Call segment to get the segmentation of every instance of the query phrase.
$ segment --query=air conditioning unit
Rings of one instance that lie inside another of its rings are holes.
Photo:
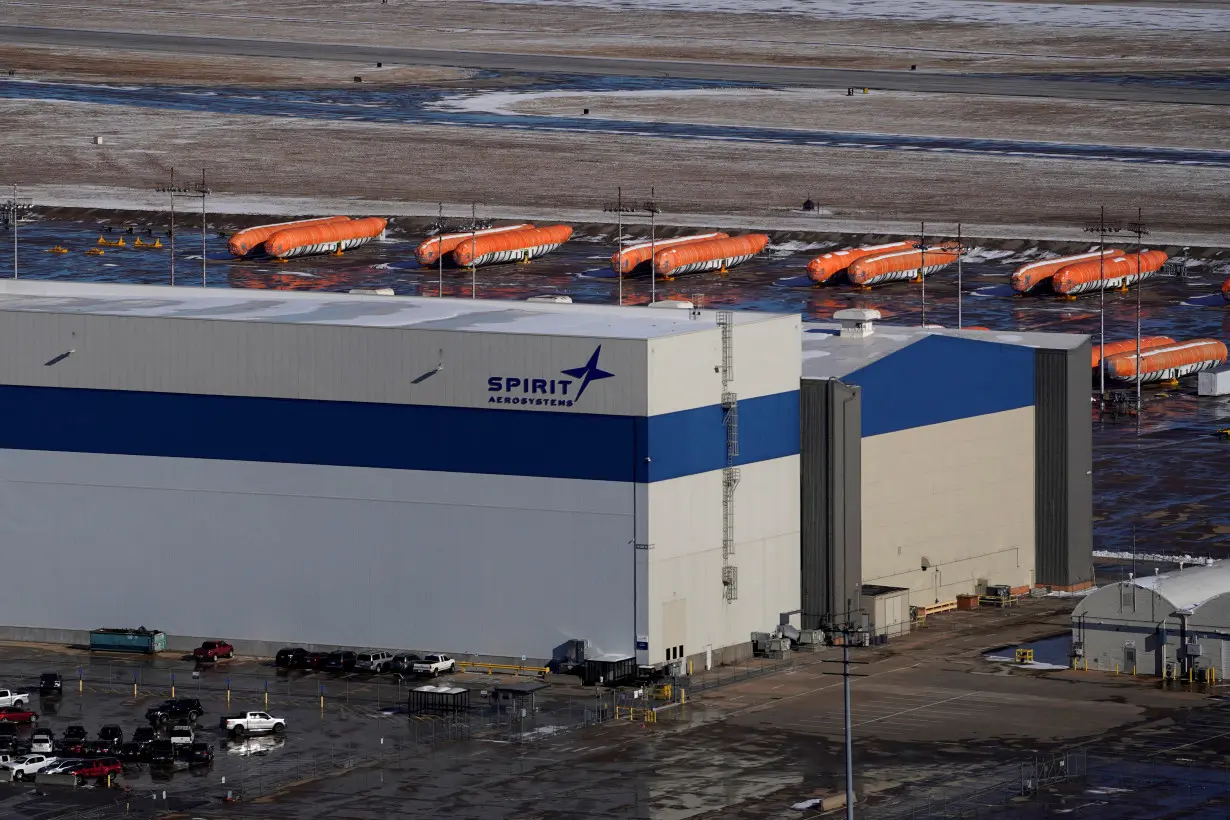
[[[825,636],[823,630],[817,629],[800,630],[798,641],[800,645],[816,646],[823,645],[825,640]]]
[[[785,638],[773,638],[768,641],[767,647],[767,651],[771,653],[788,653],[790,650],[790,640]]]
[[[1203,654],[1202,650],[1203,648],[1201,643],[1197,642],[1190,642],[1183,647],[1185,656],[1190,658],[1195,657],[1199,657]]]

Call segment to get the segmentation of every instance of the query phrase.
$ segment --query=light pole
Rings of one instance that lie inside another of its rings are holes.
[[[171,217],[170,240],[170,271],[171,285],[175,286],[175,271],[174,267],[175,251],[175,196],[197,197],[201,198],[202,212],[201,230],[202,248],[201,260],[202,266],[202,287],[207,287],[206,228],[206,198],[212,193],[205,183],[205,170],[202,168],[200,185],[194,188],[182,187],[176,187],[174,180],[174,168],[170,172],[170,185],[156,189],[157,192],[169,194],[170,199]]]
[[[622,307],[623,285],[623,263],[622,254],[623,250],[622,233],[622,214],[637,212],[637,208],[631,205],[625,206],[622,201],[622,187],[617,187],[617,199],[614,204],[609,203],[603,208],[604,212],[617,214],[617,249],[618,305]]]
[[[867,662],[851,661],[849,657],[849,645],[851,633],[848,622],[842,630],[842,672],[827,672],[823,674],[839,674],[843,676],[844,724],[845,758],[846,819],[854,820],[854,806],[855,798],[852,757],[853,757],[851,696],[850,691],[852,677],[861,677],[865,675],[849,672],[850,664],[863,665]],[[836,660],[824,660],[823,663],[836,663]]]
[[[651,186],[651,192],[650,199],[644,203],[643,208],[650,213],[651,229],[651,295],[650,304],[652,305],[656,300],[656,216],[660,211],[655,199],[655,190]]]
[[[958,293],[958,329],[963,329],[963,289],[962,266],[963,255],[965,251],[962,240],[962,226],[959,221],[957,224],[957,255]]]
[[[1139,431],[1142,404],[1141,385],[1142,381],[1141,342],[1141,260],[1143,237],[1149,233],[1143,221],[1142,214],[1142,209],[1138,207],[1136,221],[1131,223],[1127,226],[1129,230],[1136,234],[1136,386],[1136,405],[1137,427]]]
[[[13,183],[11,198],[5,205],[6,217],[12,220],[13,244],[13,279],[18,278],[18,223],[22,214],[32,208],[32,200],[28,198],[18,198],[17,193],[17,186]]]
[[[1090,233],[1097,233],[1099,238],[1099,280],[1104,279],[1105,241],[1108,234],[1117,233],[1120,229],[1119,225],[1107,222],[1105,216],[1105,206],[1100,206],[1099,222],[1086,225],[1084,231]],[[1105,404],[1105,287],[1099,287],[1100,301],[1099,311],[1100,333],[1099,384],[1099,398],[1101,403]]]

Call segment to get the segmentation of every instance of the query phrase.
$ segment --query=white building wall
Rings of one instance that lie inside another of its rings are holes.
[[[953,600],[957,594],[973,593],[978,579],[1020,588],[1032,585],[1035,562],[1034,445],[1034,408],[1028,407],[863,438],[862,445],[862,575],[864,583],[909,588],[911,606],[927,606]],[[931,568],[921,570],[924,558]]]
[[[632,652],[632,484],[464,474],[0,450],[0,518],[10,560],[31,583],[9,584],[0,599],[0,625],[63,628],[144,625],[177,634],[542,657],[569,638],[588,637],[599,651]]]
[[[647,609],[650,641],[649,662],[666,661],[666,647],[684,645],[684,656],[700,654],[708,645],[717,648],[748,643],[752,631],[771,631],[778,623],[778,614],[799,608],[800,592],[798,457],[794,456],[744,466],[736,496],[735,553],[729,562],[738,568],[738,599],[726,602],[722,584],[722,479],[720,471],[654,483],[648,491],[649,518],[647,563],[649,567]]]

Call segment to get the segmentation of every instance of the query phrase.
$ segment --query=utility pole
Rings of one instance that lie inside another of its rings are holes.
[[[958,293],[958,329],[963,329],[963,294],[962,261],[964,252],[964,248],[962,240],[962,226],[959,221],[957,224],[957,255]]]
[[[920,223],[920,232],[918,246],[920,253],[920,260],[919,275],[921,286],[921,312],[920,327],[926,327],[926,295],[925,284],[926,280],[925,269],[926,238],[925,229],[925,220]]]
[[[170,182],[169,186],[157,188],[155,192],[166,193],[170,196],[171,218],[170,239],[171,263],[170,267],[171,285],[175,286],[175,271],[174,267],[175,251],[175,196],[197,197],[201,199],[202,208],[201,213],[202,217],[201,226],[202,252],[201,256],[202,270],[202,287],[207,287],[206,228],[207,213],[206,204],[206,198],[212,193],[205,183],[205,169],[202,169],[200,184],[196,188],[176,187],[174,179],[174,171],[172,167],[170,175]]]
[[[439,203],[438,217],[436,225],[438,260],[438,298],[443,296],[443,248],[441,235],[444,229],[443,208],[442,203]]]
[[[614,204],[609,203],[603,208],[604,212],[617,214],[617,244],[618,250],[617,254],[618,294],[618,304],[622,307],[623,287],[623,263],[622,254],[623,250],[622,233],[622,214],[637,212],[637,208],[633,206],[625,206],[622,201],[622,187],[617,187],[617,199]]]
[[[1136,234],[1136,367],[1136,407],[1137,427],[1139,431],[1142,404],[1141,385],[1142,381],[1141,342],[1142,323],[1141,304],[1141,260],[1143,237],[1149,233],[1143,221],[1142,209],[1138,207],[1136,221],[1131,223],[1127,226],[1129,230]]]
[[[849,665],[865,665],[867,662],[851,661],[849,657],[849,645],[851,634],[848,623],[843,631],[842,658],[841,657],[842,669],[841,673],[827,672],[823,674],[841,674],[843,678],[845,761],[846,815],[847,820],[854,820],[854,811],[855,795],[853,773],[852,715],[850,690],[852,677],[862,677],[866,675],[850,672]],[[823,660],[822,663],[836,663],[836,660]]]
[[[22,215],[32,208],[32,198],[19,198],[17,194],[17,185],[13,183],[10,201],[3,203],[3,209],[4,219],[12,221],[13,245],[13,279],[19,278],[18,252],[18,224]]]
[[[651,295],[650,304],[656,301],[656,216],[660,211],[655,199],[655,189],[651,186],[651,192],[650,199],[644,203],[643,208],[650,213],[651,229]]]
[[[1099,219],[1097,223],[1086,225],[1084,231],[1090,233],[1097,233],[1099,240],[1099,280],[1104,279],[1105,243],[1107,235],[1120,231],[1120,225],[1107,222],[1105,216],[1105,206],[1100,206]],[[1099,318],[1100,326],[1100,350],[1101,354],[1099,368],[1099,396],[1100,402],[1103,406],[1105,402],[1105,287],[1099,287],[1100,297]]]
[[[476,203],[472,203],[471,236],[471,263],[472,285],[472,299],[476,299],[476,258],[475,254],[476,250],[476,234],[477,228]]]

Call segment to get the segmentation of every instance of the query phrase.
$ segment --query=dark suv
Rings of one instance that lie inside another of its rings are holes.
[[[349,672],[355,669],[357,661],[357,656],[355,652],[351,651],[336,651],[331,653],[325,662],[324,668],[329,671],[338,671]]]
[[[61,694],[63,684],[61,675],[54,673],[43,673],[40,678],[40,685],[39,690],[41,696],[49,696]]]
[[[116,749],[123,744],[124,738],[124,734],[122,729],[119,725],[111,724],[102,726],[98,732],[98,739],[111,742]]]
[[[149,763],[154,766],[166,766],[173,765],[175,760],[175,750],[173,744],[168,740],[156,740],[148,748],[146,755]]]
[[[157,739],[154,728],[150,726],[143,726],[135,729],[131,738],[131,742],[135,743],[144,747]]]
[[[166,701],[159,705],[146,711],[146,719],[153,725],[184,722],[193,723],[205,712],[198,699],[184,698],[180,698]]]
[[[0,722],[0,750],[10,749],[16,746],[17,740],[17,729],[16,725],[8,722]]]
[[[277,651],[274,661],[275,666],[279,668],[300,668],[304,666],[304,662],[307,655],[307,651],[300,647],[288,647]]]

